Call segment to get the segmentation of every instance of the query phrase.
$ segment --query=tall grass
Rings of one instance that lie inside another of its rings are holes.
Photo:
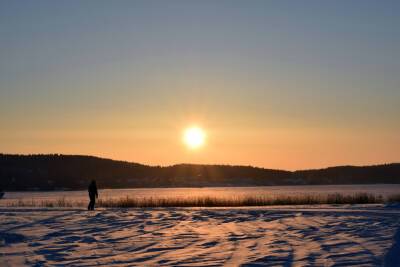
[[[387,198],[387,202],[390,203],[400,203],[400,194],[394,194],[396,195],[391,195]]]
[[[49,208],[58,207],[64,208],[81,207],[87,205],[86,203],[68,200],[64,197],[54,200],[36,200],[32,199],[30,200],[25,200],[19,199],[15,201],[11,201],[6,203],[6,206],[11,207],[45,207]]]
[[[221,197],[205,196],[199,197],[175,198],[171,197],[165,198],[150,197],[138,198],[126,196],[116,199],[112,198],[108,199],[100,199],[97,203],[97,207],[114,208],[143,208],[166,207],[231,207],[254,206],[289,205],[305,205],[328,204],[364,204],[400,202],[400,195],[394,195],[384,198],[379,195],[364,193],[359,193],[351,195],[347,195],[337,193],[325,195],[307,195],[289,196],[285,195],[271,196],[249,196],[227,197]],[[85,202],[75,202],[63,198],[55,200],[43,200],[39,201],[31,200],[19,200],[14,202],[8,203],[8,206],[15,207],[46,207],[50,208],[55,207],[84,207],[88,204]]]
[[[343,195],[338,193],[336,194],[330,194],[325,196],[315,195],[287,196],[278,196],[274,197],[264,196],[248,196],[224,198],[206,196],[204,197],[180,198],[136,198],[128,197],[117,199],[107,199],[98,201],[98,205],[102,207],[120,207],[124,208],[133,207],[230,207],[253,206],[289,205],[303,205],[326,204],[359,204],[384,203],[383,197],[365,193],[360,193],[352,195]]]

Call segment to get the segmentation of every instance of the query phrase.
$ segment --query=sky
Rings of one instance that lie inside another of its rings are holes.
[[[0,1],[0,152],[21,154],[52,153],[92,155],[153,165],[167,165],[181,163],[234,164],[293,170],[342,165],[367,165],[400,161],[400,1],[206,1]],[[189,149],[182,141],[183,130],[194,125],[203,128],[206,138],[204,145],[197,149]]]

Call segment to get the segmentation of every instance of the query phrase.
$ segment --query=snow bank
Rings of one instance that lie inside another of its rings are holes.
[[[289,266],[293,264],[303,266],[361,265],[366,266],[398,266],[399,260],[400,228],[400,210],[378,206],[352,206],[286,208],[190,209],[104,209],[93,212],[76,209],[18,209],[0,208],[0,266],[42,265],[49,266],[61,265],[78,266],[114,265],[120,266]]]

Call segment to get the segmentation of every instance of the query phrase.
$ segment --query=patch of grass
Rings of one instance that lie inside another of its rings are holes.
[[[35,200],[33,199],[29,200],[25,200],[19,199],[15,201],[9,202],[6,205],[9,207],[48,207],[46,208],[60,207],[64,208],[69,207],[80,207],[86,205],[85,203],[81,202],[70,201],[64,197],[54,200]]]
[[[387,202],[390,203],[400,203],[400,194],[394,194],[396,195],[392,195],[388,197]]]
[[[320,195],[281,196],[274,197],[264,196],[249,196],[226,198],[211,197],[209,196],[204,197],[182,198],[138,198],[128,197],[117,199],[102,199],[98,202],[98,206],[110,208],[131,208],[138,207],[142,208],[151,207],[230,207],[253,206],[289,205],[304,205],[327,204],[361,204],[382,203],[386,202],[382,196],[364,193],[360,193],[352,195],[344,195],[337,193],[338,194]]]
[[[304,195],[292,196],[288,195],[272,196],[267,196],[263,195],[259,196],[218,197],[209,196],[180,198],[176,197],[163,198],[151,197],[137,198],[128,196],[119,198],[99,199],[96,205],[97,207],[112,208],[146,208],[169,207],[231,207],[254,206],[289,205],[305,205],[328,204],[368,204],[400,202],[400,194],[390,196],[384,199],[383,196],[366,193],[359,193],[351,195],[347,195],[337,193],[325,195]],[[55,207],[86,207],[87,202],[76,202],[63,198],[55,200],[19,200],[6,204],[11,207],[46,207],[50,208]]]

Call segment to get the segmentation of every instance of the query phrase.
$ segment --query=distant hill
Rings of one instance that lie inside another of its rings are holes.
[[[315,170],[289,171],[260,168],[249,166],[212,165],[180,164],[166,167],[152,166],[100,158],[91,156],[65,155],[16,155],[0,154],[0,189],[9,190],[35,190],[86,189],[89,180],[96,179],[100,188],[167,187],[242,186],[302,185],[341,184],[368,184],[387,183],[400,184],[400,163],[360,167],[354,166],[341,166]]]

